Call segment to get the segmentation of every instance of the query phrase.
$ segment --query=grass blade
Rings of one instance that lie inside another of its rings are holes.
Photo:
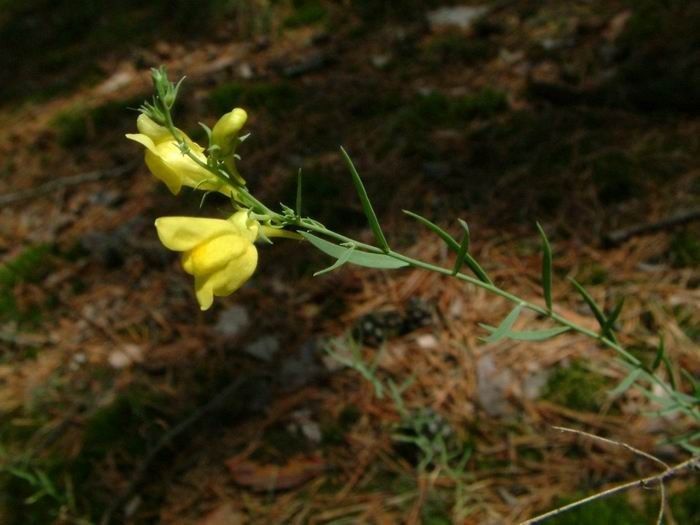
[[[601,328],[601,332],[603,336],[609,335],[604,331],[607,324],[606,318],[602,311],[582,285],[578,283],[574,278],[569,278],[572,284],[582,297],[591,310],[599,324]]]
[[[536,225],[541,237],[543,254],[542,265],[542,282],[543,292],[547,309],[550,313],[552,310],[552,251],[551,246],[545,232],[538,221]]]
[[[457,253],[460,249],[460,244],[447,232],[436,224],[424,217],[408,210],[403,210],[404,213],[416,220],[439,236],[447,245],[449,249]]]
[[[380,248],[385,252],[389,252],[390,250],[388,243],[384,235],[376,215],[374,211],[363,183],[350,157],[345,149],[341,147],[341,151],[351,173],[352,179],[358,193],[365,215],[374,234],[376,240]]]

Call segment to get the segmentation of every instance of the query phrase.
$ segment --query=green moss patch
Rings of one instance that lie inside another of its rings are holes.
[[[601,404],[604,399],[607,385],[605,379],[586,368],[582,362],[577,361],[566,367],[560,367],[555,370],[550,377],[545,388],[543,398],[555,403],[575,410],[595,412],[599,410]]]

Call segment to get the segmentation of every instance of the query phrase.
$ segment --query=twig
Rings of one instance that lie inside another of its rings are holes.
[[[48,194],[60,188],[121,176],[126,174],[133,170],[136,166],[136,162],[129,162],[129,163],[105,170],[99,170],[57,179],[45,183],[35,187],[0,195],[0,205],[6,205]]]
[[[581,430],[557,426],[553,426],[554,429],[563,432],[567,432],[580,435],[595,440],[609,444],[622,447],[634,453],[658,463],[666,469],[671,468],[667,463],[652,455],[623,442],[613,440],[592,434]]]
[[[153,463],[164,449],[203,417],[218,408],[228,398],[239,389],[243,381],[242,379],[237,379],[189,416],[164,434],[154,447],[148,454],[134,474],[126,488],[110,505],[104,513],[100,522],[101,525],[108,525],[112,520],[113,516],[128,500],[145,479],[147,474]]]
[[[624,443],[611,440],[580,431],[563,427],[553,427],[558,430],[578,434],[604,442],[625,448],[637,454],[661,464],[666,468],[658,474],[619,485],[553,510],[522,522],[518,525],[531,525],[553,517],[595,500],[609,496],[626,490],[635,487],[649,488],[653,483],[659,483],[662,500],[656,523],[661,525],[666,495],[664,484],[665,480],[685,469],[700,470],[700,456],[694,456],[682,462],[672,466],[653,456]]]
[[[700,220],[700,208],[696,208],[687,210],[654,222],[638,224],[611,232],[604,237],[603,242],[606,247],[612,247],[621,244],[633,237],[653,233],[696,220]]]

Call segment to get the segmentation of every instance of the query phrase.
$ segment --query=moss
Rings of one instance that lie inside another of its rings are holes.
[[[605,396],[606,381],[599,375],[587,369],[581,361],[575,361],[570,366],[557,368],[552,374],[548,380],[543,397],[548,400],[575,410],[584,411],[598,411]]]
[[[625,495],[621,494],[597,500],[550,519],[547,523],[553,525],[600,525],[604,524],[613,525],[637,525],[648,522],[649,518],[629,504]],[[579,499],[579,496],[560,500],[553,506],[556,508]]]
[[[208,106],[213,113],[220,115],[229,111],[237,106],[253,109],[263,109],[277,116],[294,107],[301,100],[301,94],[292,84],[284,82],[269,83],[265,82],[236,82],[222,85],[212,90],[208,97]]]
[[[675,267],[696,267],[700,265],[700,237],[694,232],[689,229],[675,233],[671,240],[669,252],[669,256],[672,263]]]
[[[429,495],[424,504],[421,510],[422,522],[425,525],[449,525],[453,523],[450,513],[451,508],[451,504],[448,498],[442,497],[442,494],[437,491],[433,490]]]
[[[319,0],[293,0],[294,12],[283,21],[283,27],[292,28],[319,23],[325,20],[328,14],[326,9]]]
[[[675,521],[680,524],[691,525],[700,525],[700,485],[696,484],[692,484],[682,492],[673,495],[669,498],[671,507]]]
[[[0,320],[11,320],[33,326],[40,322],[42,305],[30,305],[22,311],[18,306],[13,289],[15,285],[24,282],[37,282],[46,276],[53,266],[53,261],[51,257],[52,246],[45,244],[28,247],[13,259],[0,266]]]

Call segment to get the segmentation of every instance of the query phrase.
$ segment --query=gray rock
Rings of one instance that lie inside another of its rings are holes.
[[[429,12],[427,16],[429,24],[432,29],[443,28],[456,27],[463,30],[468,30],[485,15],[491,10],[490,6],[486,5],[477,5],[475,6],[460,6],[442,7]]]
[[[507,400],[507,393],[513,381],[513,376],[510,370],[498,370],[492,356],[488,353],[478,358],[477,363],[477,393],[480,404],[489,416],[500,416],[507,415],[512,409]]]
[[[240,305],[234,305],[221,311],[214,329],[220,336],[227,338],[233,338],[241,334],[250,324],[250,318],[247,309]]]
[[[270,362],[279,349],[280,345],[279,340],[273,336],[264,336],[249,344],[244,347],[243,351],[249,355],[266,362]]]

